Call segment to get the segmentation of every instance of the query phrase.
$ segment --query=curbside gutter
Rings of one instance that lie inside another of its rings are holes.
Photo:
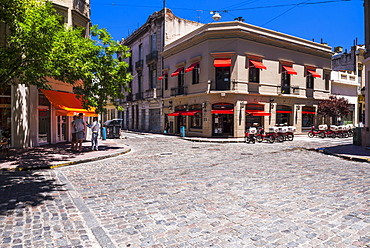
[[[317,148],[315,149],[307,149],[310,150],[314,150],[314,151],[338,157],[348,160],[359,162],[365,162],[370,163],[370,158],[368,158],[357,156],[353,156],[340,154],[333,152],[329,151],[329,149],[325,148]]]

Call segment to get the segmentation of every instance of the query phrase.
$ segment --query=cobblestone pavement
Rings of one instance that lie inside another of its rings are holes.
[[[298,138],[291,142],[268,144],[225,143],[221,144],[184,141],[175,137],[158,135],[149,137],[132,135],[127,139],[119,141],[131,146],[132,152],[115,158],[51,170],[31,172],[1,172],[0,177],[0,247],[228,247],[370,247],[370,164],[350,161],[304,149],[350,143],[352,139],[316,139]]]

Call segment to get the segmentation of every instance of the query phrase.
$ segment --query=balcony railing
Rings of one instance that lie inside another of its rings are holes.
[[[143,100],[143,94],[141,93],[136,93],[135,95],[135,99],[136,101],[139,100]]]
[[[298,95],[300,94],[300,90],[298,86],[278,86],[277,88],[277,92],[278,94],[293,95]]]
[[[84,16],[89,18],[89,13],[90,9],[89,4],[88,4],[83,0],[74,0],[73,6],[74,10],[77,10],[81,15],[85,15]]]
[[[143,94],[144,99],[153,99],[157,98],[156,93],[157,92],[156,88],[154,88],[146,90]]]
[[[224,91],[235,90],[237,82],[234,80],[230,81],[226,81],[221,83],[220,82],[216,82],[212,81],[209,86],[211,91]]]
[[[146,56],[146,63],[148,64],[153,62],[158,61],[158,51],[153,51],[147,55]]]
[[[171,96],[184,95],[188,94],[187,93],[187,87],[185,86],[181,87],[179,87],[171,88]]]
[[[135,66],[136,70],[139,70],[143,68],[143,60],[138,60],[135,64]]]

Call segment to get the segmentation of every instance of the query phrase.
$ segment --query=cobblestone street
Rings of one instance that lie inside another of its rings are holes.
[[[306,149],[352,143],[352,139],[311,139],[300,137],[291,142],[268,144],[223,143],[189,142],[176,137],[159,135],[134,135],[116,142],[122,142],[132,149],[130,153],[114,158],[50,170],[19,172],[0,172],[0,247],[202,247],[370,247],[370,164],[345,160]]]

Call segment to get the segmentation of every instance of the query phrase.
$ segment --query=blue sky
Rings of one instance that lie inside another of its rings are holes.
[[[357,38],[359,44],[364,44],[364,21],[363,0],[286,0],[282,1],[264,0],[230,1],[218,0],[207,1],[193,0],[182,1],[174,0],[166,0],[166,7],[172,10],[176,16],[186,19],[203,23],[207,23],[214,22],[209,11],[219,11],[222,17],[221,21],[232,21],[238,17],[242,17],[247,23],[295,36],[302,38],[319,42],[322,40],[327,43],[332,47],[341,46],[345,49],[349,49],[354,44],[354,40]],[[113,0],[91,0],[91,19],[93,24],[98,24],[100,28],[106,28],[112,35],[115,40],[121,40],[121,38],[125,38],[143,24],[145,23],[149,15],[163,8],[163,0],[147,0],[135,1]]]

